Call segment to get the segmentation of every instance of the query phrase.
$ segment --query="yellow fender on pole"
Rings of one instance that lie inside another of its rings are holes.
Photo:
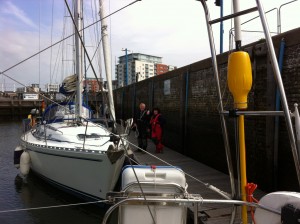
[[[234,99],[234,107],[237,109],[247,109],[247,97],[250,90],[252,86],[252,71],[250,58],[247,52],[242,51],[238,51],[230,54],[228,62],[228,76],[227,74],[228,82],[228,86],[230,91],[233,95]]]
[[[252,85],[252,71],[250,58],[247,52],[238,51],[230,54],[228,62],[228,76],[227,74],[229,90],[232,94],[234,98],[234,108],[237,109],[243,110],[247,109],[248,105],[247,98]],[[244,119],[244,115],[240,115],[238,120],[239,128],[239,138],[240,160],[240,176],[241,182],[240,186],[241,190],[241,198],[243,201],[247,201],[246,188],[247,184],[246,163],[246,151],[245,142]],[[242,223],[244,224],[248,223],[247,212],[247,206],[242,206]]]

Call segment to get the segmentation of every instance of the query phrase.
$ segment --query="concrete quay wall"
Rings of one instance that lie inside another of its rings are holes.
[[[40,109],[41,105],[41,100],[24,100],[12,98],[8,98],[0,97],[0,121],[15,120],[21,120],[27,117],[31,110],[34,108]]]
[[[164,144],[178,152],[223,172],[227,173],[227,168],[218,108],[218,101],[215,81],[212,69],[211,58],[207,59],[185,66],[173,71],[121,88],[114,90],[114,96],[117,119],[126,119],[132,117],[140,102],[144,102],[150,108],[159,107],[168,122],[165,127]],[[259,117],[245,117],[247,161],[248,182],[258,183],[260,189],[267,191],[276,190],[299,190],[290,145],[283,116],[279,119],[279,135],[277,139],[274,133],[275,127],[275,117]],[[264,39],[243,47],[250,55],[252,66],[253,84],[249,96],[248,110],[275,110],[276,85],[268,55],[268,51]],[[281,40],[284,39],[285,43],[282,76],[290,109],[294,112],[294,103],[300,102],[300,38],[300,28],[273,37],[276,54],[279,54]],[[228,51],[217,56],[220,72],[220,84],[223,98],[224,109],[229,110],[233,109],[233,100],[227,86],[227,65]],[[236,162],[234,123],[234,118],[226,118],[234,164]],[[278,151],[274,148],[275,140],[278,140]]]

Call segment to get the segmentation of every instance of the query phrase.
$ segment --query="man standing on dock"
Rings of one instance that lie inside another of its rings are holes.
[[[150,129],[149,125],[150,119],[150,111],[148,110],[146,110],[146,106],[144,103],[140,103],[139,108],[139,109],[135,115],[134,120],[134,127],[136,127],[137,136],[138,140],[138,147],[146,151],[147,151],[147,140]]]

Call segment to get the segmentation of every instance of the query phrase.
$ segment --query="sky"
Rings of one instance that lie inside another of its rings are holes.
[[[14,85],[29,85],[36,82],[42,86],[48,83],[61,83],[64,77],[72,74],[72,58],[73,40],[70,38],[18,65],[18,63],[57,42],[64,36],[72,33],[71,21],[65,8],[65,2],[61,0],[0,0],[0,71],[12,79],[0,74],[0,92],[3,88],[7,91],[12,89]],[[144,0],[135,2],[135,0],[104,0],[106,14],[112,13],[134,2],[135,3],[110,16],[108,22],[113,74],[114,79],[114,67],[119,57],[126,53],[121,50],[127,48],[130,52],[147,54],[162,57],[162,63],[180,67],[211,57],[204,14],[201,2],[194,0]],[[300,1],[295,1],[286,5],[282,5],[292,1],[286,0],[262,0],[265,11],[272,10],[267,16],[269,26],[274,35],[277,31],[277,16],[279,11],[281,15],[281,33],[299,27],[300,21],[298,15],[300,8]],[[92,26],[85,30],[86,44],[90,58],[93,58],[93,64],[98,77],[100,73],[103,74],[103,60],[101,54],[95,52],[99,41],[99,26]],[[262,29],[257,19],[242,25],[242,45],[259,40],[262,36]],[[90,24],[99,19],[93,9],[98,8],[98,0],[84,0],[85,26]],[[228,20],[224,23],[223,44],[225,53],[229,48],[229,32],[232,27],[232,22]],[[210,11],[211,19],[218,18],[220,14],[220,8],[214,5],[215,0],[207,0]],[[217,23],[213,28],[217,53],[219,53],[220,27]],[[231,1],[224,0],[224,15],[231,14]],[[241,10],[256,6],[254,1],[242,1]],[[256,16],[258,13],[251,13],[241,18],[242,23]],[[91,68],[86,76],[94,77]],[[67,0],[70,5],[71,0]]]

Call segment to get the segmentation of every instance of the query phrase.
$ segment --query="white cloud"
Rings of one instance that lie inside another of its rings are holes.
[[[19,8],[10,1],[7,1],[5,5],[4,6],[1,11],[6,14],[9,15],[13,16],[23,23],[31,27],[36,29],[37,27],[35,23],[29,18],[23,10]]]

